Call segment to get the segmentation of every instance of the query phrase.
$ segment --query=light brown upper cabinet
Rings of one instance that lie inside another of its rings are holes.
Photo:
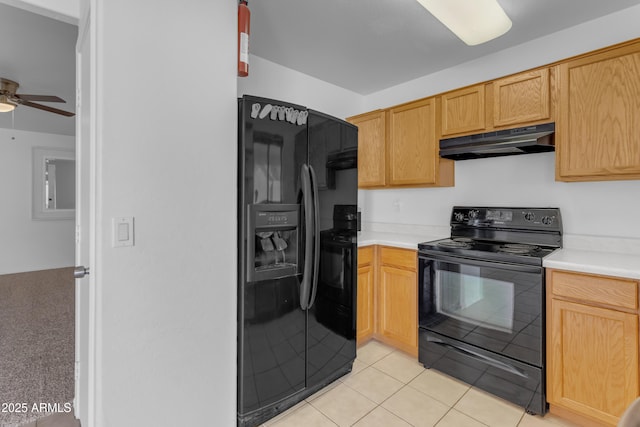
[[[556,128],[556,179],[562,181],[587,181],[640,179],[640,41],[636,40],[610,49],[603,50],[562,63],[560,67],[561,112]]]
[[[382,187],[386,185],[386,112],[383,110],[376,110],[371,112],[348,118],[348,121],[358,127],[358,187],[362,188],[375,187]]]
[[[437,184],[437,178],[439,142],[436,138],[436,114],[434,97],[403,105],[389,109],[389,132],[388,145],[389,167],[389,185],[406,185]]]
[[[493,127],[499,127],[530,124],[537,122],[551,121],[551,100],[550,77],[551,69],[543,68],[518,74],[495,80],[489,86],[492,93]]]
[[[440,96],[441,136],[446,137],[460,136],[467,134],[481,133],[499,129],[544,123],[554,121],[558,95],[556,82],[557,66],[553,66],[528,71],[446,93]]]
[[[640,50],[640,39],[631,41],[516,74],[451,91],[397,106],[352,117],[348,120],[359,127],[359,188],[376,188],[450,186],[454,185],[454,162],[439,158],[439,139],[448,138],[552,122],[556,123],[556,181],[591,181],[640,179]]]
[[[485,101],[485,83],[445,93],[440,96],[441,116],[441,135],[445,136],[486,130]]]
[[[346,119],[359,128],[358,174],[359,173],[359,188],[452,186],[454,177],[454,161],[440,158],[436,126],[436,107],[434,98],[427,98],[390,108],[384,111],[376,111]],[[381,130],[386,130],[384,139],[381,144]],[[384,116],[386,123],[381,123]]]

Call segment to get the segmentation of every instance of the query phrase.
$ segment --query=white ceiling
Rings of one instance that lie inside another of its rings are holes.
[[[268,60],[362,94],[368,94],[555,32],[640,3],[640,0],[498,0],[514,23],[512,29],[502,37],[478,46],[467,46],[438,21],[415,0],[249,0],[251,23],[250,52]]]
[[[502,37],[479,46],[468,47],[434,18],[415,0],[249,0],[251,15],[251,31],[250,50],[252,54],[364,95],[378,91],[587,21],[639,4],[639,0],[498,0],[513,21],[513,28]],[[70,19],[63,17],[58,20],[7,5],[23,3],[13,0],[0,0],[0,76],[21,83],[19,93],[56,95],[66,100],[67,104],[47,104],[55,107],[75,112],[75,45],[77,28]],[[12,113],[0,113],[0,127],[69,135],[75,133],[75,119],[18,105],[12,118]]]

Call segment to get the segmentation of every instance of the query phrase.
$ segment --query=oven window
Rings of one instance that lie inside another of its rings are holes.
[[[436,270],[435,306],[437,312],[462,321],[487,328],[511,333],[513,329],[515,284],[511,282],[480,276],[480,267],[462,266],[458,271]]]

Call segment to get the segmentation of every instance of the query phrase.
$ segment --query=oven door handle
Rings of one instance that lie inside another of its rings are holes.
[[[443,347],[457,352],[502,370],[506,371],[524,378],[528,378],[527,373],[516,367],[508,364],[488,357],[470,350],[461,348],[432,337],[427,337],[428,341]]]
[[[488,261],[473,259],[444,255],[440,252],[429,252],[422,250],[419,254],[419,258],[428,261],[436,261],[475,266],[493,268],[497,269],[517,271],[519,272],[540,274],[542,271],[542,267],[518,264],[509,264],[496,261]]]

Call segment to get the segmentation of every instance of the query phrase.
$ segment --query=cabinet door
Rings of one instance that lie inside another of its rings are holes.
[[[374,329],[374,322],[373,309],[374,299],[373,295],[374,275],[374,270],[373,265],[369,264],[358,268],[358,280],[357,303],[357,323],[356,328],[357,332],[356,337],[358,343],[368,340],[373,335]]]
[[[561,64],[560,71],[561,113],[557,126],[556,142],[557,162],[556,178],[560,180],[575,181],[622,179],[640,179],[640,96],[640,43],[636,43],[581,58]]]
[[[631,314],[554,299],[551,299],[551,320],[548,326],[548,361],[547,384],[548,402],[575,411],[610,425],[615,425],[626,407],[637,397],[640,391],[638,384],[638,315]]]
[[[485,117],[485,88],[484,84],[478,85],[454,91],[441,95],[441,116],[442,118],[441,131],[442,136],[483,130],[486,128]]]
[[[416,272],[390,265],[384,265],[380,266],[379,285],[379,332],[383,339],[396,347],[413,355],[417,355],[417,276]]]
[[[505,126],[535,122],[550,119],[550,89],[549,68],[544,68],[496,80],[493,83],[493,119],[494,126]]]
[[[358,127],[358,186],[362,188],[371,187],[380,187],[386,184],[386,127],[385,111],[376,111],[349,118],[348,121]]]
[[[439,158],[439,143],[436,139],[435,123],[435,99],[431,98],[389,109],[389,185],[407,185],[436,184],[438,162]]]

